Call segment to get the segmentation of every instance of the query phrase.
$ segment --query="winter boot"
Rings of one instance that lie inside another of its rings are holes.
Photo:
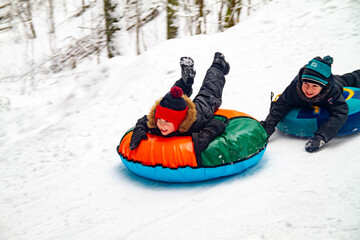
[[[194,62],[192,58],[188,57],[181,57],[180,59],[181,73],[183,81],[188,85],[192,85],[194,81],[194,78],[196,74],[196,70],[194,68]]]
[[[229,73],[230,67],[229,63],[225,60],[225,56],[221,53],[220,52],[216,52],[214,58],[212,65],[212,67],[214,67],[218,69],[224,73],[224,75],[227,75]]]

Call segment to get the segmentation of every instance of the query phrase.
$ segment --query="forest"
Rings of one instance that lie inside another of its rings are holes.
[[[43,80],[46,76],[66,70],[76,69],[80,64],[99,63],[104,59],[117,56],[138,55],[165,40],[203,34],[212,34],[223,31],[237,24],[244,18],[250,15],[270,0],[176,0],[158,1],[152,0],[146,1],[136,0],[7,0],[2,0],[0,4],[0,42],[2,46],[0,57],[9,59],[8,63],[3,63],[0,72],[0,82],[23,80],[22,93],[36,87],[37,82]],[[6,52],[5,48],[14,49],[15,46],[16,51]]]

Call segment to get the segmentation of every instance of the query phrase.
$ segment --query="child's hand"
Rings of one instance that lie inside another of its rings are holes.
[[[222,134],[225,131],[226,125],[227,122],[228,125],[228,119],[226,119],[227,121],[226,123],[224,121],[216,119],[212,119],[207,126],[207,127],[211,127],[215,129],[215,135],[218,136]]]
[[[216,119],[211,119],[207,125],[201,131],[197,133],[193,133],[193,139],[196,138],[198,143],[196,147],[196,151],[202,152],[203,151],[207,148],[211,141],[215,139],[218,136],[222,134],[225,130],[226,126],[224,122],[220,120]]]
[[[306,151],[310,152],[314,152],[320,149],[326,142],[321,135],[317,135],[314,137],[306,143],[305,147]]]
[[[260,121],[260,123],[263,127],[267,133],[269,139],[270,137],[274,132],[275,130],[275,126],[273,125],[266,124],[266,122],[264,121]]]
[[[129,146],[130,150],[132,150],[136,149],[139,145],[141,141],[141,140],[145,139],[144,140],[148,139],[148,138],[145,131],[143,129],[139,128],[135,128],[133,131],[132,138],[131,136],[131,141]]]

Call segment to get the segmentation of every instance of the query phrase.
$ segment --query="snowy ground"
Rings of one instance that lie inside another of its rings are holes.
[[[96,66],[85,76],[70,74],[59,81],[49,79],[53,84],[42,84],[33,96],[9,95],[12,83],[1,83],[1,95],[11,100],[10,104],[0,112],[0,240],[103,239],[109,240],[130,239],[182,239],[301,240],[305,239],[328,240],[360,240],[360,157],[356,147],[360,146],[360,134],[334,139],[318,153],[310,154],[304,151],[305,140],[289,137],[277,132],[272,137],[263,158],[255,167],[235,176],[195,184],[171,184],[151,181],[133,175],[122,164],[115,150],[118,142],[127,129],[134,125],[137,119],[148,112],[154,101],[163,95],[180,75],[179,58],[188,55],[194,57],[197,73],[196,92],[216,50],[222,51],[231,64],[223,99],[223,107],[245,112],[259,119],[265,118],[269,107],[270,90],[279,94],[297,73],[298,69],[314,56],[328,54],[334,56],[333,73],[341,74],[360,68],[360,2],[356,0],[325,0],[301,1],[281,0],[273,1],[241,24],[221,34],[172,40],[159,45],[138,57],[118,57]]]

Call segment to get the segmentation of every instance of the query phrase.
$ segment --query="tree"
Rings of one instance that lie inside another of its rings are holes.
[[[242,0],[227,0],[227,10],[225,18],[225,27],[228,28],[232,27],[239,22],[242,5]]]
[[[31,0],[17,0],[13,2],[16,6],[15,10],[17,11],[17,16],[21,21],[23,23],[26,34],[28,38],[33,39],[37,37],[35,29],[33,22],[32,11],[32,5],[30,1]]]
[[[47,6],[48,12],[48,21],[49,29],[48,33],[49,37],[49,42],[50,48],[53,52],[54,51],[56,47],[55,30],[54,13],[54,9],[53,0],[48,0],[48,8]]]
[[[196,34],[200,34],[202,33],[206,34],[206,14],[204,14],[204,0],[196,0],[196,5],[198,6],[198,10],[197,23]],[[202,28],[202,25],[204,25],[204,28]]]
[[[247,12],[247,16],[250,16],[251,11],[252,7],[252,3],[251,0],[248,0],[248,5]]]
[[[223,31],[223,15],[224,1],[221,1],[220,5],[220,9],[218,13],[218,31],[221,32]]]
[[[168,0],[167,3],[167,39],[177,38],[178,27],[175,23],[177,18],[176,15],[176,8],[178,5],[178,0]]]
[[[110,58],[120,54],[117,47],[115,43],[115,36],[116,32],[121,30],[118,23],[119,23],[120,19],[115,14],[117,6],[117,4],[112,0],[103,0],[104,9],[105,23],[105,30],[107,46],[108,56]]]
[[[159,10],[164,4],[160,1],[152,0],[148,0],[144,3],[140,0],[128,0],[125,7],[124,12],[125,12],[124,17],[124,21],[122,21],[126,23],[126,32],[130,34],[135,30],[136,48],[136,53],[139,54],[143,51],[147,49],[146,40],[144,37],[143,27],[148,23],[155,19],[159,15],[160,11]]]

